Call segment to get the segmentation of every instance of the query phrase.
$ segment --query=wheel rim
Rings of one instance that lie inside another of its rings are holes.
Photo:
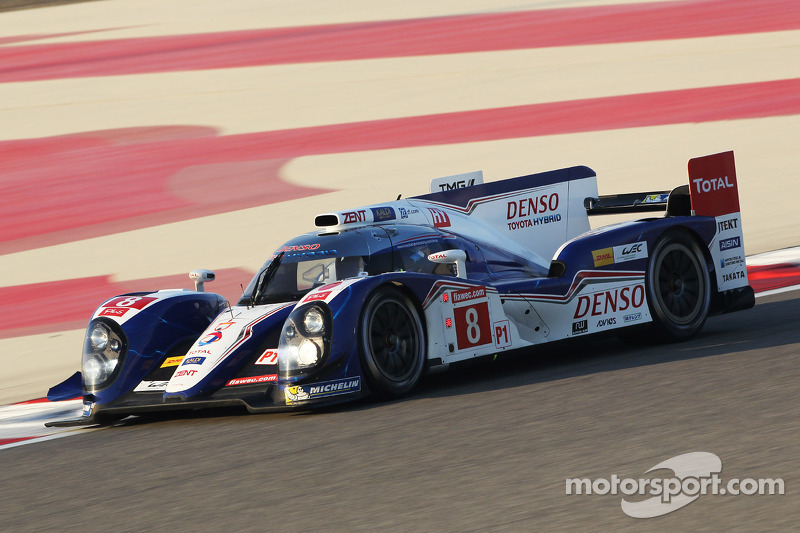
[[[705,290],[705,280],[702,274],[702,268],[696,256],[680,244],[670,244],[663,249],[656,266],[658,288],[657,293],[660,306],[669,319],[678,324],[687,324],[693,322],[702,312]]]
[[[374,307],[368,322],[367,335],[368,348],[379,372],[390,380],[399,382],[407,380],[414,375],[420,347],[419,334],[414,318],[406,306],[400,301],[393,299],[387,299],[381,301]]]

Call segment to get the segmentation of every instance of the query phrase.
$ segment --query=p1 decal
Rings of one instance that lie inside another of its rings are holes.
[[[457,307],[453,309],[456,332],[458,349],[460,350],[488,344],[492,343],[492,332],[491,328],[488,304],[487,302],[480,302],[472,305]]]
[[[503,321],[494,322],[493,326],[494,340],[495,347],[502,348],[510,347],[512,345],[511,334],[509,330],[510,324],[508,320],[501,320]]]
[[[278,360],[278,354],[277,349],[267,349],[255,362],[254,364],[259,365],[273,365],[277,364]]]

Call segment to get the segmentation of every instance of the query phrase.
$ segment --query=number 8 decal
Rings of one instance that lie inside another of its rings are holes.
[[[454,319],[456,331],[458,350],[459,350],[492,343],[492,337],[490,323],[489,311],[487,302],[481,302],[472,305],[454,308]]]
[[[153,297],[141,296],[119,296],[103,304],[102,308],[108,308],[115,307],[133,309],[141,309],[157,299]]]

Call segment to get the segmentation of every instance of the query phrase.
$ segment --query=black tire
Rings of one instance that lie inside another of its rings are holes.
[[[696,240],[686,233],[678,231],[669,231],[657,242],[650,256],[646,278],[646,288],[648,304],[652,315],[655,332],[659,340],[676,341],[688,339],[699,332],[707,319],[711,303],[711,282],[704,254]]]
[[[398,397],[410,391],[417,383],[422,373],[425,359],[425,343],[423,326],[415,306],[407,296],[393,287],[381,287],[369,297],[362,312],[359,335],[361,362],[364,376],[374,396],[385,399]]]

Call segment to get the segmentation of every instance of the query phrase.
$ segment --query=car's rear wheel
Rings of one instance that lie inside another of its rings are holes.
[[[678,231],[667,232],[657,243],[651,255],[646,279],[647,295],[656,334],[663,340],[674,341],[686,339],[696,334],[703,327],[709,312],[711,301],[711,284],[705,257],[696,240],[686,233]]]
[[[392,287],[381,287],[369,297],[364,307],[360,324],[360,339],[361,361],[365,378],[373,394],[380,398],[392,398],[400,396],[411,390],[417,383],[423,371],[425,354],[424,330],[416,308],[409,298],[399,290]]]

